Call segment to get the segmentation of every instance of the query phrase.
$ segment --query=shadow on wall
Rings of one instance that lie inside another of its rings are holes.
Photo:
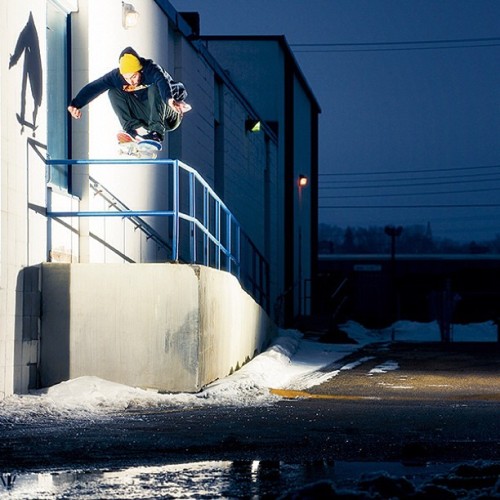
[[[15,366],[15,392],[24,393],[28,390],[39,388],[38,360],[40,333],[41,294],[40,289],[40,266],[31,266],[23,269],[19,272],[17,280],[17,292],[16,297],[22,297],[21,315],[16,315],[14,352]]]
[[[17,41],[14,52],[10,57],[9,68],[10,69],[17,64],[24,53],[24,60],[21,93],[20,113],[16,114],[17,119],[21,126],[21,133],[23,133],[25,126],[31,129],[34,137],[37,126],[36,122],[38,111],[42,101],[43,87],[43,79],[41,58],[38,35],[32,14],[30,11],[28,22],[20,34]],[[26,99],[27,83],[29,79],[31,92],[33,100],[33,112],[32,121],[26,120]]]

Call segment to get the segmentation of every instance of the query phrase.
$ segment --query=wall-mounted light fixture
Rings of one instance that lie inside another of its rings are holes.
[[[301,188],[306,187],[308,183],[308,177],[302,174],[298,176],[298,186]]]
[[[302,250],[302,237],[303,213],[302,200],[302,191],[308,184],[308,177],[303,174],[299,174],[297,179],[298,193],[298,226],[298,276],[299,288],[298,292],[299,310],[299,314],[302,316],[304,308],[303,298],[305,295],[303,288],[304,286],[302,268],[303,263],[302,262],[303,255]]]
[[[128,3],[122,2],[122,24],[123,28],[128,29],[136,26],[138,22],[139,14],[135,9],[133,5]]]
[[[247,119],[245,122],[245,130],[248,132],[259,132],[261,129],[261,123],[259,120],[253,119]]]

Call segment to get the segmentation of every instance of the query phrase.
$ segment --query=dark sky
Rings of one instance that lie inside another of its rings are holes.
[[[199,11],[202,35],[285,35],[306,78],[322,109],[320,120],[320,142],[319,221],[340,226],[410,225],[430,223],[434,237],[481,241],[494,239],[500,230],[500,0],[170,0],[178,11]]]

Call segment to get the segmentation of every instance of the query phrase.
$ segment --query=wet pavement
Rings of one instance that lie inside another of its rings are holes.
[[[94,420],[30,418],[29,426],[18,420],[0,424],[0,472],[23,472],[138,467],[210,462],[238,464],[294,464],[375,463],[397,463],[410,466],[444,463],[454,464],[479,460],[500,463],[500,345],[495,343],[426,344],[397,343],[370,345],[326,368],[337,374],[326,382],[304,391],[273,391],[282,397],[269,406],[157,408],[148,411],[128,410]]]
[[[500,403],[500,344],[492,343],[406,343],[371,344],[325,368],[324,371],[338,371],[337,375],[325,383],[307,390],[311,395],[338,398],[377,398],[383,401],[401,401],[405,400],[422,401],[488,401]],[[361,359],[362,363],[347,370],[342,368]]]

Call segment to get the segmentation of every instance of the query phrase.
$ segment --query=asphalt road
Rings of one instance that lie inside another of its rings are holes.
[[[370,345],[326,369],[339,373],[327,382],[301,393],[278,391],[283,398],[272,406],[239,408],[212,407],[120,412],[109,419],[92,421],[31,419],[28,426],[19,421],[0,425],[0,470],[41,470],[45,468],[102,467],[189,462],[203,460],[277,460],[295,463],[326,460],[377,461],[402,461],[407,463],[468,461],[479,459],[500,461],[500,344],[410,344]],[[365,357],[364,363],[347,370],[339,370],[342,366]],[[369,371],[385,364],[399,369]]]

